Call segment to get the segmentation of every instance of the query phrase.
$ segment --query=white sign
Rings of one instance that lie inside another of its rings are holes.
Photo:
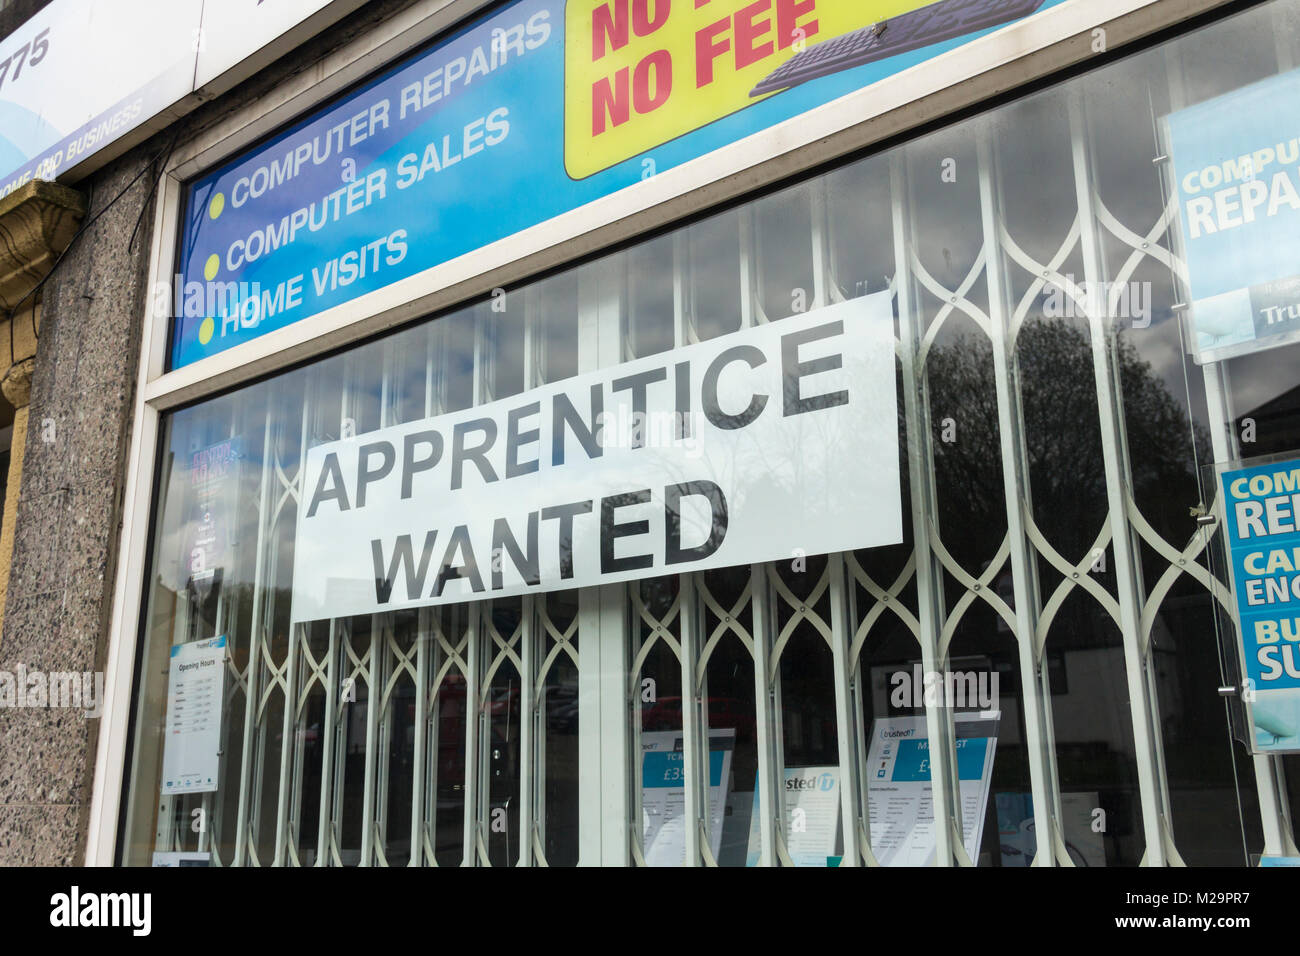
[[[578,377],[485,405],[317,446],[307,452],[297,530],[292,597],[294,622],[631,580],[649,576],[899,543],[902,539],[892,307],[884,292]]]
[[[164,796],[217,791],[219,779],[219,757],[227,638],[223,635],[207,640],[174,645],[171,650],[165,731],[162,792]]]
[[[828,867],[839,854],[840,820],[840,781],[839,766],[788,767],[784,769],[784,841],[791,861],[795,867]],[[758,866],[760,859],[761,837],[759,795],[757,790],[754,794],[750,825],[747,866]]]
[[[323,28],[362,4],[364,0],[222,0],[217,2],[207,1],[203,7],[201,32],[198,36],[194,89],[201,89],[241,62],[257,53],[298,25],[315,19],[304,33],[309,34]],[[264,54],[263,60],[270,63],[281,50]]]
[[[302,22],[316,18],[312,26],[322,27],[359,5],[359,0],[226,0],[205,3],[201,0],[54,0],[0,42],[0,198],[31,179],[52,180],[111,143],[187,98]]]
[[[642,757],[642,802],[643,844],[646,864],[650,866],[682,866],[685,850],[685,780],[681,731],[647,732],[641,735]],[[730,767],[735,744],[735,728],[710,729],[709,780],[710,843],[714,860],[719,857],[724,814],[730,779]]]
[[[930,750],[925,717],[896,717],[874,721],[867,762],[869,817],[872,851],[883,866],[928,866],[934,863],[937,844],[932,794]],[[954,715],[955,742],[963,827],[963,845],[972,862],[977,860],[988,802],[1000,715],[997,711],[981,713],[961,713]]]
[[[827,867],[829,857],[836,855],[840,826],[839,766],[785,768],[785,832],[787,850],[795,866]]]

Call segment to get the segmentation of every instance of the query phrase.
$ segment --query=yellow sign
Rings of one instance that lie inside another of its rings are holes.
[[[579,180],[736,112],[773,94],[750,96],[756,86],[791,57],[816,44],[926,6],[929,0],[567,0],[565,16],[565,166],[570,177]]]

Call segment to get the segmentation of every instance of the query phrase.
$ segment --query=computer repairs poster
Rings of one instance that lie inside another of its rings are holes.
[[[1300,459],[1222,470],[1219,477],[1224,497],[1232,588],[1239,626],[1240,645],[1245,681],[1242,696],[1251,728],[1253,748],[1256,753],[1300,752],[1300,549]]]
[[[1215,361],[1300,340],[1300,140],[1297,136],[1296,104],[1300,102],[1300,71],[1292,71],[1239,89],[1168,115],[1167,125],[1191,301],[1190,316],[1193,354],[1199,362]]]
[[[410,277],[623,189],[887,78],[1063,0],[699,0],[518,0],[464,27],[188,185],[177,281],[162,304],[176,315],[170,361],[177,368]]]
[[[928,866],[934,862],[937,840],[932,795],[930,742],[924,717],[879,718],[873,723],[867,763],[869,818],[872,850],[878,861],[885,866]],[[972,861],[977,861],[988,801],[1001,712],[963,713],[954,715],[955,742],[965,851]]]

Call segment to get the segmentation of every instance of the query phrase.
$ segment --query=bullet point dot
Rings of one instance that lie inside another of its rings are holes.
[[[210,218],[215,220],[220,215],[224,208],[224,193],[218,192],[211,199],[208,210]]]
[[[198,334],[198,338],[201,345],[207,345],[211,340],[213,336],[215,328],[214,318],[208,317],[203,320],[200,326]]]
[[[210,281],[214,279],[218,272],[220,264],[220,260],[217,254],[210,255],[205,264],[204,271],[205,278]]]

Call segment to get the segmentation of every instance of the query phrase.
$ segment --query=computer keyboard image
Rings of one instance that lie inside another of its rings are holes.
[[[1009,22],[1029,15],[1037,10],[1046,0],[940,0],[935,3],[913,11],[816,44],[797,54],[761,81],[748,95],[756,97],[825,76],[946,40]]]

